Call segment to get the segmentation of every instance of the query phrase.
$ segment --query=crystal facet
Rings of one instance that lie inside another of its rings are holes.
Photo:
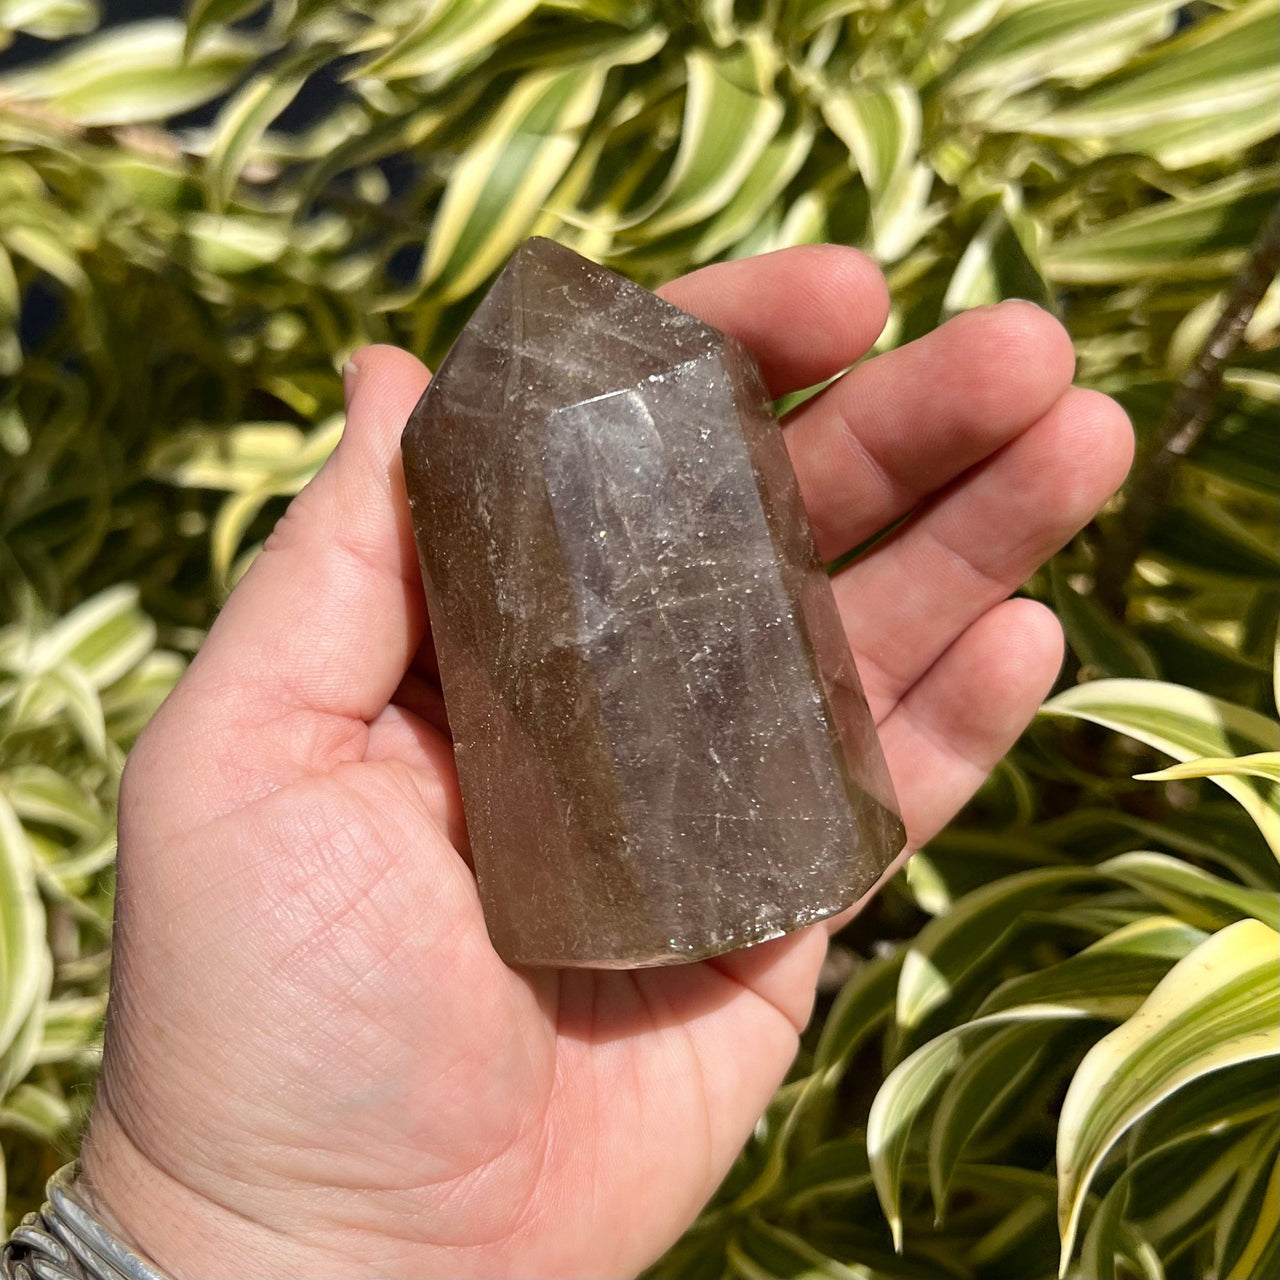
[[[905,841],[892,789],[826,574],[819,562],[782,436],[754,360],[738,343],[626,280],[547,240],[530,240],[515,254],[462,333],[408,421],[402,444],[406,478],[471,845],[487,925],[498,952],[511,964],[631,967],[695,960],[774,937],[840,911],[872,888]]]

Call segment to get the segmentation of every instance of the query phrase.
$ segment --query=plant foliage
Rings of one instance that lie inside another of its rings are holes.
[[[283,506],[325,458],[341,430],[338,367],[356,344],[386,339],[436,361],[507,254],[528,233],[549,234],[649,285],[708,261],[824,238],[862,246],[884,266],[895,301],[881,348],[909,340],[958,311],[1012,295],[1060,313],[1075,339],[1081,381],[1122,399],[1145,447],[1126,498],[1026,586],[1061,615],[1074,653],[1063,689],[963,817],[921,854],[836,948],[853,975],[824,1003],[795,1068],[713,1204],[655,1275],[791,1276],[1267,1276],[1277,1272],[1277,738],[1271,682],[1277,611],[1277,289],[1258,232],[1277,201],[1276,0],[400,0],[191,0],[186,16],[100,30],[94,0],[0,0],[0,39],[48,43],[0,73],[0,590],[8,622],[0,632],[0,1122],[10,1222],[72,1149],[94,1075],[108,958],[115,785],[125,751]]]

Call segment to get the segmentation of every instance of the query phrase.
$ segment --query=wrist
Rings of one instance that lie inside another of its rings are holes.
[[[148,1260],[166,1276],[181,1280],[334,1274],[355,1277],[366,1273],[350,1258],[302,1244],[283,1231],[252,1220],[217,1203],[158,1166],[141,1151],[100,1096],[81,1153],[81,1173],[76,1185],[77,1197],[124,1243]]]

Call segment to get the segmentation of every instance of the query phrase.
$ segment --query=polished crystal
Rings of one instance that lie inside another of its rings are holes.
[[[554,242],[535,238],[515,254],[463,331],[412,415],[402,445],[411,508],[477,877],[488,927],[497,951],[512,964],[628,968],[693,960],[769,939],[841,911],[873,887],[904,843],[892,789],[826,573],[819,562],[780,430],[753,358],[736,341]]]

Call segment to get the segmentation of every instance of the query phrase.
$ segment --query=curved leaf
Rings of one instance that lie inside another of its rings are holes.
[[[897,995],[895,1020],[900,1033],[916,1028],[1000,950],[1011,933],[1024,923],[1023,914],[1030,904],[1042,909],[1064,892],[1088,888],[1099,880],[1090,869],[1073,867],[1047,867],[1010,876],[968,894],[948,914],[928,923],[912,942],[904,957]]]
[[[560,180],[577,152],[580,135],[596,111],[608,69],[605,64],[536,71],[517,82],[490,123],[472,142],[455,168],[433,224],[420,283],[437,288],[442,302],[464,297],[500,267],[532,223],[542,203]]]
[[[1280,1155],[1273,1129],[1269,1128],[1258,1133],[1253,1160],[1241,1169],[1233,1192],[1218,1219],[1214,1242],[1214,1273],[1225,1280],[1247,1280],[1251,1277],[1268,1277],[1274,1273],[1280,1233]]]
[[[102,689],[123,675],[154,647],[156,639],[155,624],[139,607],[137,588],[131,584],[120,584],[103,591],[79,605],[58,621],[39,641],[33,655],[33,669],[46,670],[67,662],[80,669],[92,689]]]
[[[1254,920],[1245,920],[1219,931],[1174,967],[1138,1012],[1090,1050],[1072,1080],[1061,1113],[1058,1134],[1059,1209],[1063,1272],[1072,1255],[1086,1193],[1107,1151],[1139,1119],[1181,1086],[1223,1068],[1280,1052],[1280,936]]]
[[[831,88],[821,95],[821,109],[829,127],[847,145],[852,163],[874,197],[882,196],[894,176],[916,159],[919,152],[922,133],[921,106],[915,89],[904,80],[887,80]]]
[[[784,127],[769,141],[731,199],[709,221],[688,255],[691,262],[706,261],[734,245],[756,226],[765,212],[794,176],[809,156],[816,130],[810,118],[802,117],[792,128]]]
[[[1101,680],[1071,688],[1043,705],[1043,713],[1084,719],[1129,735],[1184,762],[1201,757],[1219,758],[1276,749],[1280,727],[1257,712],[1179,686],[1157,681],[1131,680]],[[1280,857],[1280,818],[1273,805],[1249,779],[1218,774],[1211,779],[1236,799],[1255,821],[1274,852]]]
[[[34,867],[25,833],[8,801],[0,794],[0,1067],[6,1067],[5,1059],[23,1025],[31,1016],[41,994],[42,983],[45,978],[44,911],[37,893]],[[24,1067],[12,1071],[17,1077],[26,1072]],[[4,1095],[5,1081],[0,1080],[0,1096]]]
[[[764,41],[741,42],[725,54],[695,48],[686,55],[687,84],[684,116],[677,153],[661,188],[643,209],[625,219],[621,226],[633,235],[642,227],[645,241],[694,225],[723,209],[738,191],[782,124],[785,106],[770,87],[776,67],[776,53]]]
[[[260,48],[252,38],[227,32],[214,33],[188,58],[184,57],[186,30],[178,19],[157,19],[116,27],[77,43],[68,53],[0,78],[0,91],[39,100],[56,113],[83,126],[121,125],[141,121],[158,121],[199,106],[229,89]]]
[[[942,1096],[930,1129],[928,1156],[929,1180],[938,1222],[944,1219],[952,1175],[970,1140],[989,1127],[1013,1102],[1042,1076],[1052,1045],[1040,1024],[1015,1024],[997,1031],[961,1064]]]
[[[1110,284],[1152,279],[1212,279],[1233,273],[1243,261],[1260,225],[1274,204],[1277,179],[1273,171],[1245,171],[1098,224],[1045,246],[1040,258],[1047,277],[1059,284]]]
[[[1099,1018],[1119,1021],[1133,1014],[1171,967],[1206,939],[1206,932],[1168,916],[1151,916],[1115,930],[1074,956],[1035,972],[1008,979],[993,991],[977,1009],[978,1018],[1029,1005],[1066,1005],[1083,1010]]]
[[[333,57],[334,50],[325,44],[307,50],[304,54],[247,81],[223,105],[212,127],[205,158],[204,174],[213,207],[218,210],[225,206],[247,162],[270,125],[295,98],[311,73]]]
[[[957,59],[943,80],[949,94],[996,90],[1001,97],[1045,78],[1088,82],[1123,64],[1138,49],[1163,37],[1170,29],[1180,0],[1040,0],[1036,3],[1012,7]]]
[[[1090,1012],[1065,1004],[1020,1006],[952,1027],[926,1043],[895,1067],[876,1094],[869,1113],[867,1127],[867,1152],[876,1190],[899,1251],[903,1242],[901,1194],[910,1138],[914,1125],[972,1049],[967,1046],[976,1038],[981,1042],[1012,1023],[1034,1024],[1047,1039],[1055,1025],[1090,1019]]]
[[[1271,751],[1251,754],[1238,757],[1201,757],[1155,772],[1134,775],[1137,780],[1158,781],[1167,781],[1211,777],[1249,777],[1280,784],[1280,752]]]
[[[351,75],[388,82],[424,76],[458,66],[493,44],[526,19],[537,6],[538,0],[436,0],[384,50],[361,65]]]

